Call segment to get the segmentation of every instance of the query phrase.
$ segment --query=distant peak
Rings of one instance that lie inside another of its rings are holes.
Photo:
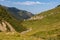
[[[2,6],[1,3],[0,6]]]
[[[59,7],[60,7],[60,5],[56,6]]]

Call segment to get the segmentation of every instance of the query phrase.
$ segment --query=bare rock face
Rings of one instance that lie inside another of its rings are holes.
[[[34,16],[36,17],[32,17],[29,19],[27,20],[33,20],[42,19],[46,16]]]
[[[4,32],[8,32],[7,31],[9,27],[10,30],[8,31],[13,32],[15,32],[15,30],[10,23],[6,21],[2,21],[2,23],[0,23],[0,31]],[[7,28],[7,27],[8,27],[8,28]]]
[[[7,31],[6,26],[6,25],[3,21],[2,24],[0,22],[0,30],[4,32],[6,32]]]

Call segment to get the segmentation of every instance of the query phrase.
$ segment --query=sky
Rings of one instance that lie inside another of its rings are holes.
[[[37,14],[44,11],[49,10],[57,6],[58,5],[60,5],[60,0],[0,0],[0,4],[6,6],[11,7],[15,7],[21,10],[25,10],[30,12],[34,14]]]

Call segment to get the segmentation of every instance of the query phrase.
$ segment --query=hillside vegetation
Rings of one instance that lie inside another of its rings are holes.
[[[55,8],[41,13],[33,17],[32,16],[32,20],[31,18],[26,21],[25,21],[22,23],[24,27],[25,25],[27,28],[31,28],[32,30],[26,33],[26,35],[30,35],[31,37],[31,35],[36,37],[41,38],[45,40],[60,40],[60,6],[59,6],[55,7]],[[43,18],[41,18],[42,15]],[[39,18],[38,19],[38,17],[39,17]]]
[[[14,18],[13,15],[10,14],[4,7],[0,5],[0,24],[2,24],[2,22],[6,21],[7,22],[18,32],[20,32],[26,30],[26,28],[21,25],[22,20],[21,22],[21,20],[19,21]],[[8,26],[7,28],[9,29]],[[1,30],[0,29],[0,31],[1,31]]]
[[[30,12],[23,10],[18,9],[14,7],[5,7],[8,11],[8,13],[9,11],[12,16],[13,14],[13,18],[14,17],[18,20],[22,20],[27,19],[35,15]]]

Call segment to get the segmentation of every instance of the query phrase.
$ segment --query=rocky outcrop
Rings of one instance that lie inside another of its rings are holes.
[[[9,30],[10,32],[15,32],[15,30],[12,25],[8,22],[7,21],[3,21],[0,23],[0,31],[2,31],[2,32],[7,32],[8,31],[8,28],[9,28]],[[7,27],[9,27],[7,28]]]
[[[42,16],[44,15],[38,16],[31,17],[30,19],[27,20],[40,20],[48,16],[53,15],[59,13],[60,13],[60,12],[55,12],[57,13],[52,12],[52,13],[47,14],[49,15],[46,15]]]

